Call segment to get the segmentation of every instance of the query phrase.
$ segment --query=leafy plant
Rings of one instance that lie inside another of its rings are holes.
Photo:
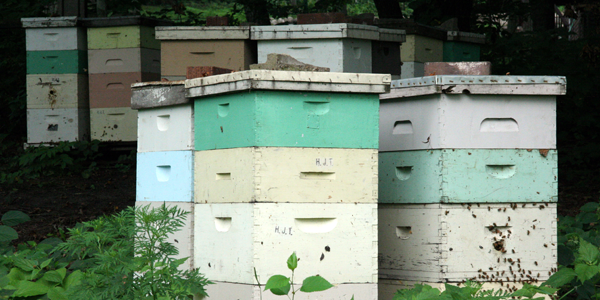
[[[409,300],[442,299],[446,300],[457,299],[487,299],[491,300],[512,299],[517,298],[524,299],[544,299],[539,297],[534,298],[537,294],[544,295],[553,295],[558,289],[545,286],[536,286],[525,283],[521,289],[511,293],[507,291],[497,290],[498,291],[482,289],[482,284],[477,282],[468,281],[461,287],[445,284],[444,292],[425,284],[416,284],[413,288],[398,290],[392,300]]]
[[[291,299],[294,299],[296,293],[299,291],[307,293],[313,292],[324,291],[334,286],[320,275],[310,276],[303,280],[302,286],[297,289],[293,290],[294,282],[294,271],[297,267],[298,259],[295,252],[288,258],[287,263],[288,269],[292,270],[292,274],[289,278],[283,275],[274,275],[269,278],[265,286],[265,291],[270,290],[273,294],[282,296],[286,295],[290,298],[289,294],[291,290]],[[261,285],[255,270],[254,269],[255,277],[259,286]],[[261,298],[262,300],[262,293]]]
[[[113,216],[101,218],[85,223],[70,230],[71,238],[57,247],[57,252],[75,259],[69,268],[83,270],[82,283],[69,291],[69,299],[191,299],[193,295],[206,295],[205,286],[210,283],[197,269],[182,271],[177,268],[188,259],[174,259],[173,256],[178,254],[177,248],[166,239],[182,227],[187,213],[175,207],[167,208],[164,204],[160,207],[151,209],[147,206],[127,209]]]

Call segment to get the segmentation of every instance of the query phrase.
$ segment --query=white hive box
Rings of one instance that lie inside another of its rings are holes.
[[[445,283],[435,282],[412,281],[400,280],[385,280],[380,279],[378,286],[379,299],[392,299],[397,290],[413,288],[416,284],[428,285],[441,291],[445,291]],[[483,285],[481,291],[486,290],[500,291],[510,293],[515,291],[515,289],[520,289],[523,285],[523,283],[504,283],[500,284],[499,282],[479,282]],[[546,300],[551,300],[552,298],[538,293],[535,298],[540,297]],[[460,287],[464,287],[463,283],[450,282],[447,284]],[[532,285],[540,286],[542,281],[537,282]]]
[[[212,280],[236,283],[255,284],[254,269],[261,280],[265,280],[273,275],[285,273],[285,263],[290,255],[295,251],[299,259],[299,266],[295,272],[295,278],[304,278],[317,274],[321,275],[333,284],[350,283],[377,283],[377,204],[322,204],[288,203],[283,204],[267,203],[236,203],[234,204],[196,204],[194,224],[196,238],[194,242],[194,266]]]
[[[471,203],[556,202],[558,195],[558,155],[556,150],[495,149],[444,149],[440,150],[425,150],[386,152],[379,152],[379,203],[401,203],[405,204],[426,203]]]
[[[269,202],[342,203],[377,203],[377,150],[371,149],[302,148],[284,147],[246,147],[219,150],[195,151],[195,203]]]
[[[119,48],[115,49],[108,49],[88,50],[88,60],[89,74],[106,73],[138,72],[149,73],[154,73],[159,74],[161,66],[160,61],[160,50],[143,48]]]
[[[448,75],[446,76],[432,76],[393,81],[390,93],[380,95],[380,151],[389,151],[448,148],[487,148],[556,149],[556,96],[566,94],[566,78],[557,76],[474,76]]]
[[[172,235],[168,237],[167,241],[174,245],[179,252],[178,255],[173,256],[173,258],[178,259],[188,257],[184,264],[180,265],[179,269],[183,271],[192,269],[193,261],[192,253],[193,245],[193,231],[194,209],[193,203],[177,202],[165,202],[143,201],[136,201],[136,207],[149,205],[151,209],[154,208],[158,208],[164,204],[168,208],[175,206],[184,211],[189,212],[186,216],[183,227]]]
[[[55,18],[22,18],[23,27],[26,28],[26,51],[42,51],[65,50],[87,50],[87,39],[86,30],[81,27],[76,27],[78,23],[77,17],[59,17]]]
[[[190,150],[194,150],[194,113],[193,102],[185,98],[185,92],[183,80],[176,82],[161,82],[137,83],[132,85],[132,109],[138,109],[138,152],[165,151]]]
[[[32,144],[43,143],[69,141],[81,141],[88,140],[90,136],[89,119],[89,109],[80,109],[70,108],[68,109],[27,109],[27,142]]]
[[[557,223],[556,204],[532,203],[508,203],[506,204],[473,204],[469,205],[453,204],[401,205],[396,204],[379,206],[379,278],[434,282],[460,282],[466,279],[473,279],[483,281],[493,281],[501,279],[505,282],[530,280],[529,276],[542,282],[549,277],[548,272],[557,267]]]
[[[150,201],[189,202],[193,202],[193,183],[194,179],[193,172],[193,151],[165,151],[163,152],[145,152],[137,154],[137,172],[136,197],[137,201]]]
[[[251,27],[251,40],[257,40],[258,56],[258,63],[266,63],[267,55],[271,53],[288,54],[302,62],[317,66],[330,68],[330,72],[372,73],[372,49],[371,41],[379,39],[379,29],[375,26],[352,24],[320,24],[316,25],[257,26]]]
[[[255,284],[244,284],[212,281],[216,284],[207,285],[206,290],[209,296],[207,299],[212,299],[263,300],[281,300],[283,297],[272,294],[270,291],[262,291],[268,278],[261,278],[261,287]],[[362,283],[360,284],[339,284],[326,291],[309,293],[297,292],[294,299],[301,300],[315,300],[319,299],[336,300],[348,300],[352,298],[364,300],[377,300],[377,283]],[[286,265],[282,263],[280,275],[290,276]],[[294,281],[301,283],[304,278],[295,277]],[[300,284],[294,286],[295,291],[300,288]],[[302,268],[301,260],[298,264],[298,269]]]
[[[90,125],[91,139],[96,139],[102,141],[136,141],[137,137],[137,111],[127,107],[118,107],[116,108],[94,108],[90,109]]]
[[[27,84],[27,109],[51,109],[56,108],[60,109],[73,108],[85,108],[89,107],[88,92],[88,76],[84,74],[31,74],[26,76]]]

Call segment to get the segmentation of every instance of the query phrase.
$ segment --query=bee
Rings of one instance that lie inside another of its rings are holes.
[[[508,216],[508,220],[510,223],[511,219],[510,216]]]
[[[498,257],[497,262],[500,263],[500,258],[499,259]]]
[[[535,231],[536,227],[534,224],[532,227]]]
[[[532,274],[530,270],[527,272],[531,275]]]
[[[504,207],[503,212],[506,212],[506,208],[505,209]]]
[[[537,220],[538,219],[534,219],[533,222],[536,222]]]
[[[502,210],[502,208],[498,208],[498,211],[501,212]]]
[[[539,278],[540,277],[540,273],[537,273],[537,277]]]
[[[520,269],[521,268],[520,264],[521,263],[517,264],[518,268]]]
[[[480,207],[480,205],[481,204],[477,203],[477,207]]]
[[[488,207],[488,211],[492,210],[491,209],[489,205]]]
[[[507,261],[507,258],[504,258],[504,263],[508,262]]]
[[[506,230],[510,233],[508,234],[512,234],[512,231],[510,230]],[[509,216],[509,220],[510,222],[510,218]]]
[[[522,262],[520,260],[520,258],[517,259],[518,263]]]
[[[522,206],[523,209],[526,205],[526,204],[525,202]]]
[[[537,261],[534,261],[534,263],[537,267],[538,265]]]
[[[505,226],[508,227],[509,225],[509,223],[506,223]]]
[[[489,270],[492,271],[494,269],[491,267],[489,267]]]
[[[530,231],[528,229],[527,231],[527,235],[530,235]]]
[[[470,205],[466,208],[469,210],[471,210],[471,206]]]
[[[449,213],[449,211],[445,211],[445,215],[448,215]]]
[[[551,272],[548,272],[549,277],[551,274]]]
[[[505,272],[506,271],[502,271],[500,275],[503,276]]]
[[[497,227],[497,224],[495,223],[492,224],[494,225],[492,226]]]
[[[472,214],[473,218],[477,218],[478,217],[474,214]]]
[[[513,248],[512,251],[513,255],[515,252],[515,250]]]
[[[478,272],[482,272],[482,269],[479,269]]]
[[[543,244],[545,245],[543,246],[547,248],[549,246],[547,244]]]

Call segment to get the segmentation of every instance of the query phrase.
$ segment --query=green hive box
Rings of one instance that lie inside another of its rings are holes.
[[[444,149],[442,150],[425,150],[386,152],[379,154],[379,203],[400,203],[404,204],[427,203],[491,203],[524,202],[557,202],[557,150],[495,149]]]
[[[372,74],[296,72],[253,70],[190,80],[186,81],[187,97],[195,98],[195,150],[204,150],[262,146],[271,147],[312,147],[374,149],[378,148],[378,125],[379,103],[378,93],[383,93],[387,87],[381,78],[390,79],[391,75]],[[373,78],[378,78],[379,84],[367,83]]]
[[[87,73],[87,51],[77,50],[58,50],[54,51],[27,51],[27,74],[64,74]]]
[[[155,31],[153,27],[134,25],[132,26],[124,26],[106,27],[88,28],[88,49],[106,49],[129,48],[139,48],[160,49],[160,41],[155,39]]]
[[[480,45],[460,42],[450,42],[446,41],[448,42],[444,42],[443,49],[443,61],[446,62],[477,61],[481,60],[480,59]]]

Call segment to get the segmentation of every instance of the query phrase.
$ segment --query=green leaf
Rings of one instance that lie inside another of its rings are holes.
[[[294,271],[297,266],[298,260],[295,252],[293,252],[291,256],[288,258],[287,263],[288,268],[292,271]]]
[[[594,277],[600,270],[599,266],[595,265],[589,265],[581,263],[577,264],[576,264],[574,269],[576,274],[577,274],[577,277],[580,281],[582,283]]]
[[[300,289],[300,291],[305,292],[313,292],[324,291],[334,286],[326,280],[322,277],[318,275],[314,276],[311,276],[304,279],[303,283]]]
[[[58,286],[56,287],[50,288],[47,293],[48,298],[51,300],[68,300],[67,294],[64,288]]]
[[[579,255],[578,256],[578,260],[582,260],[590,264],[597,264],[598,262],[598,257],[600,256],[600,252],[597,247],[588,242],[584,240],[580,240],[580,245],[578,251]]]
[[[580,208],[580,211],[585,212],[595,212],[597,209],[599,205],[599,203],[597,202],[588,202]]]
[[[63,283],[63,287],[66,289],[68,289],[72,287],[73,286],[78,285],[81,281],[83,277],[83,272],[79,271],[81,270],[76,270],[64,279]]]
[[[10,241],[14,240],[18,238],[18,233],[12,228],[4,225],[0,225],[0,242],[9,241]]]
[[[14,226],[25,222],[30,221],[30,219],[28,215],[20,211],[18,211],[13,210],[7,212],[3,215],[1,220],[4,225],[10,226]]]
[[[282,275],[272,275],[268,280],[265,286],[265,291],[267,290],[271,290],[274,294],[279,295],[286,295],[288,291],[289,293],[290,287],[290,283],[288,278]],[[284,291],[287,289],[287,292]]]
[[[14,258],[13,261],[15,266],[23,270],[28,272],[33,270],[37,264],[37,261],[33,260],[24,259],[20,258]]]
[[[48,292],[49,288],[48,286],[40,282],[23,281],[18,285],[18,289],[14,292],[14,296],[17,297],[27,297],[46,294]]]
[[[52,261],[52,258],[49,259],[45,261],[40,264],[40,269],[42,269],[48,266],[51,261]]]
[[[42,279],[52,283],[60,284],[61,282],[62,284],[63,276],[56,271],[49,271],[47,272],[46,272],[42,278]]]
[[[543,285],[546,285],[551,287],[558,288],[563,286],[571,282],[577,275],[573,269],[569,268],[562,268],[557,272],[553,274],[552,275]]]

